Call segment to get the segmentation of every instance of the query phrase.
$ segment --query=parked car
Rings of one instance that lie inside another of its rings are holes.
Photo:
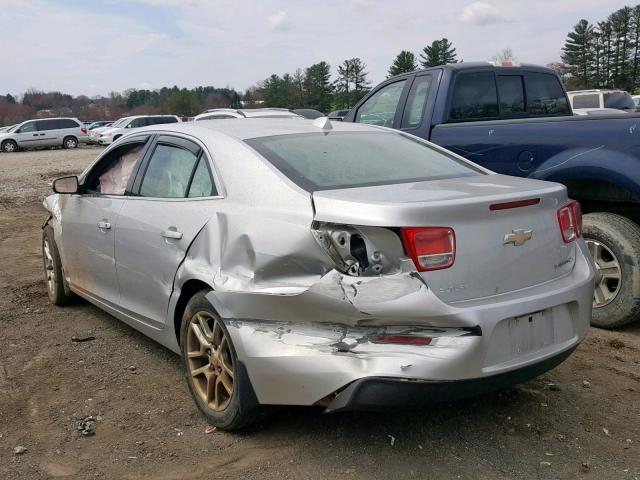
[[[332,411],[418,405],[431,400],[444,401],[498,389],[538,375],[565,360],[585,336],[590,320],[595,272],[581,234],[580,207],[559,184],[495,174],[450,152],[405,133],[362,125],[334,123],[322,118],[312,122],[282,119],[230,120],[156,126],[134,132],[109,147],[79,177],[58,178],[44,204],[50,214],[43,231],[44,271],[49,297],[56,306],[68,303],[76,293],[183,356],[188,385],[195,401],[210,423],[222,429],[237,429],[251,420],[260,405],[321,405]]]
[[[633,96],[632,97],[633,101],[636,108],[636,111],[640,111],[640,95],[635,95]]]
[[[586,116],[574,116],[559,77],[552,70],[532,65],[505,67],[482,63],[464,62],[397,76],[389,79],[372,89],[345,117],[345,121],[375,124],[395,128],[431,141],[498,173],[559,182],[567,186],[570,197],[579,200],[586,213],[584,235],[598,268],[592,325],[605,328],[615,328],[640,318],[640,170],[640,152],[636,147],[640,133],[637,115],[620,112],[617,118]]]
[[[87,128],[76,118],[49,118],[47,119],[29,120],[21,123],[9,131],[0,133],[0,149],[8,153],[15,152],[21,149],[30,148],[41,148],[57,146],[61,146],[65,148],[76,148],[79,143],[88,143]]]
[[[581,108],[575,109],[574,107],[573,112],[574,115],[585,116],[585,115],[592,116],[619,116],[621,113],[626,115],[627,111],[620,110],[611,108]]]
[[[301,118],[301,116],[286,109],[282,108],[270,108],[248,109],[241,109],[220,108],[209,110],[194,117],[194,121],[221,119],[240,118]]]
[[[571,91],[567,92],[571,105],[573,109],[596,108],[610,108],[627,111],[636,111],[636,105],[630,94],[624,91],[617,90],[592,89],[594,90],[585,90]]]
[[[335,110],[337,111],[333,111],[328,114],[328,118],[331,120],[338,121],[342,121],[347,114],[349,113],[349,110]]]
[[[109,145],[131,131],[131,129],[135,129],[147,126],[172,123],[179,123],[181,120],[176,115],[141,115],[127,117],[123,122],[100,131],[98,135],[97,142],[101,145]]]
[[[292,112],[305,118],[308,119],[314,120],[321,117],[325,116],[326,115],[317,110],[313,109],[303,108],[305,109],[295,109],[291,110]]]
[[[123,117],[117,120],[110,125],[106,126],[97,127],[89,131],[89,138],[92,143],[98,143],[99,141],[100,134],[110,128],[115,128],[127,124],[129,120],[134,117],[128,116],[127,117]]]
[[[107,121],[97,121],[90,123],[87,128],[89,132],[97,128],[104,127],[108,127],[112,125],[114,121],[109,120]]]

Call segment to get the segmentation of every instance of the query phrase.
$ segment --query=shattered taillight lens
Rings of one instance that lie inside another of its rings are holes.
[[[405,251],[412,259],[418,271],[427,271],[443,269],[451,267],[454,263],[456,246],[454,229],[447,227],[421,227],[419,228],[401,228],[401,234]]]
[[[565,243],[571,243],[581,236],[582,228],[582,213],[580,205],[577,201],[572,201],[559,209],[557,215],[558,220],[562,237]]]

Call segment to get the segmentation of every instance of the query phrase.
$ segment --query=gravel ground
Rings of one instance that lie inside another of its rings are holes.
[[[416,478],[443,479],[640,479],[640,322],[616,332],[594,329],[570,359],[544,376],[504,392],[415,412],[359,413],[324,415],[312,408],[283,408],[248,432],[204,434],[207,426],[188,393],[179,358],[97,308],[82,302],[63,309],[49,305],[41,272],[41,225],[46,216],[41,204],[52,178],[81,171],[101,150],[89,146],[72,151],[56,150],[0,154],[0,341],[0,479],[76,478],[81,479],[207,479],[306,479],[329,478],[361,479]],[[88,415],[94,417],[93,436],[83,436],[77,428]],[[72,336],[95,336],[94,341],[72,343]],[[13,450],[20,446],[27,449],[20,454]]]

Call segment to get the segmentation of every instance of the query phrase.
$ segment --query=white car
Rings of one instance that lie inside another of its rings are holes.
[[[90,141],[97,144],[101,133],[111,128],[116,128],[124,125],[133,117],[127,116],[128,117],[123,117],[119,119],[110,125],[106,126],[98,127],[89,131],[89,135]]]
[[[115,124],[108,128],[99,132],[97,142],[101,145],[109,145],[131,131],[131,129],[135,129],[147,126],[153,125],[175,123],[181,122],[180,118],[174,115],[143,115],[141,116],[136,116],[126,117],[122,123],[118,122],[118,125]]]
[[[209,110],[194,117],[194,121],[219,119],[242,118],[303,118],[303,117],[288,110],[283,108],[271,108],[249,109],[218,108]]]
[[[583,116],[591,116],[614,115],[627,115],[629,111],[610,108],[578,108],[573,110],[574,115]]]
[[[620,110],[635,111],[636,105],[628,92],[620,90],[593,89],[591,90],[579,90],[567,92],[573,110],[582,109],[610,108]]]

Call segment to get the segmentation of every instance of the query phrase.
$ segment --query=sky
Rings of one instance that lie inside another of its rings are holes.
[[[596,23],[629,2],[614,0],[225,0],[0,0],[0,49],[2,60],[0,70],[0,93],[22,94],[29,88],[93,96],[130,88],[191,87],[205,85],[243,90],[274,73],[282,75],[324,60],[330,64],[334,75],[338,64],[348,58],[359,57],[366,63],[372,85],[383,80],[392,61],[402,49],[417,53],[434,40],[446,37],[457,47],[458,58],[467,61],[487,60],[503,49],[511,48],[519,61],[540,64],[558,61],[567,34],[581,17]]]

